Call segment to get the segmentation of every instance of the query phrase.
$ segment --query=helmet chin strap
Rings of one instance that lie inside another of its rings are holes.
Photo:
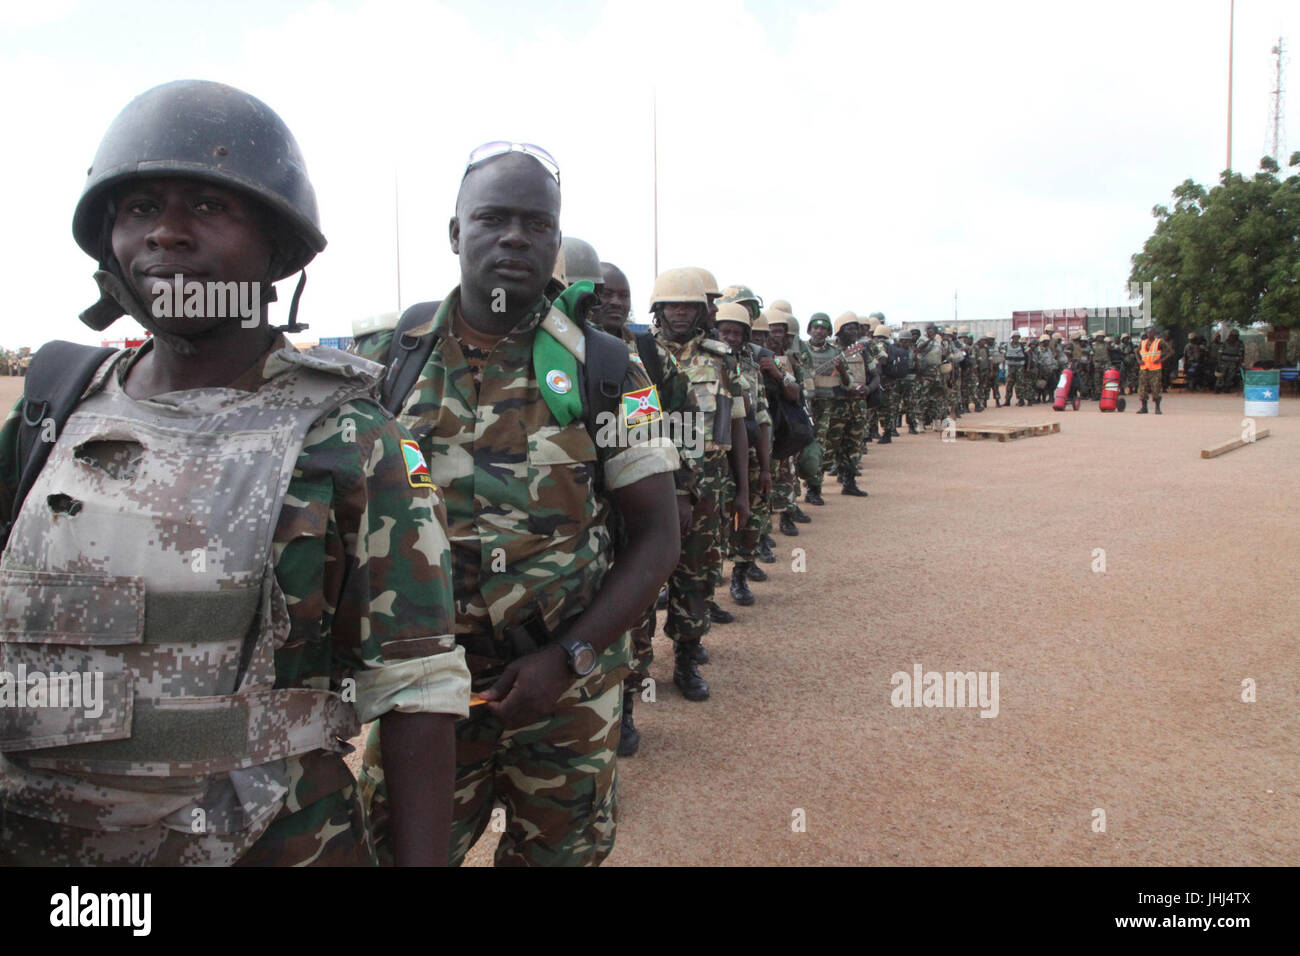
[[[100,299],[80,315],[81,320],[91,328],[102,331],[123,315],[129,315],[154,336],[179,353],[187,355],[195,354],[198,350],[188,339],[164,331],[159,328],[153,316],[130,287],[117,272],[116,263],[101,263],[101,269],[94,273],[94,278],[101,291]]]

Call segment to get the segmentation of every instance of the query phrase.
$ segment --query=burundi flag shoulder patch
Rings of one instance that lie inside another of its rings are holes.
[[[624,417],[624,423],[628,428],[649,423],[659,420],[663,414],[657,389],[653,384],[647,388],[622,394],[622,402]]]
[[[423,455],[414,440],[402,439],[401,446],[409,482],[412,487],[435,487]]]

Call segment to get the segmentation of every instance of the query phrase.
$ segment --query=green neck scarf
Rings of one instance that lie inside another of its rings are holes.
[[[533,358],[534,370],[541,394],[558,424],[564,426],[582,417],[582,398],[577,386],[578,358],[575,352],[584,353],[585,338],[580,325],[574,317],[581,297],[594,293],[594,284],[588,281],[579,281],[555,299],[552,305],[553,311],[546,316],[536,330],[533,346]],[[561,313],[568,323],[555,321],[554,310]],[[560,326],[554,334],[547,328],[547,324]],[[557,334],[569,341],[567,347]]]

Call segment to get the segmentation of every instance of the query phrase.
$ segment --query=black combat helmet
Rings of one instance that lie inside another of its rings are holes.
[[[113,121],[99,146],[74,214],[73,233],[77,244],[111,274],[119,272],[111,247],[113,192],[131,179],[171,176],[205,179],[251,196],[270,210],[281,221],[271,279],[276,282],[303,268],[327,243],[320,229],[316,198],[297,142],[281,118],[260,100],[236,88],[211,81],[178,80],[155,87],[134,98]],[[103,300],[81,317],[96,329],[105,328],[123,312]]]

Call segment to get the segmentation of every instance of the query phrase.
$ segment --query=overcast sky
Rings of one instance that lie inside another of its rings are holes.
[[[170,79],[203,77],[240,87],[266,101],[295,131],[316,188],[329,248],[311,264],[301,315],[313,327],[303,338],[349,334],[352,319],[398,308],[397,238],[400,233],[401,304],[446,295],[459,275],[445,235],[465,157],[474,146],[495,138],[538,143],[558,157],[563,177],[562,231],[589,241],[630,276],[638,319],[654,280],[652,104],[657,99],[659,158],[659,266],[704,265],[723,283],[748,283],[767,299],[787,298],[802,319],[814,311],[883,311],[891,321],[952,318],[956,290],[961,319],[1006,318],[1012,310],[1123,303],[1130,259],[1152,231],[1151,209],[1186,177],[1213,184],[1225,163],[1229,0],[938,3],[623,0],[528,3],[517,0],[381,0],[104,3],[45,0],[0,7],[0,179],[9,191],[0,244],[6,303],[0,318],[0,346],[37,345],[53,337],[92,343],[139,329],[124,318],[102,335],[81,326],[75,315],[94,300],[93,263],[74,245],[69,224],[86,170],[111,119],[136,94]],[[1270,140],[1274,42],[1300,43],[1300,2],[1240,0],[1236,9],[1233,167],[1253,173]],[[285,283],[272,319],[282,321],[292,287]]]

